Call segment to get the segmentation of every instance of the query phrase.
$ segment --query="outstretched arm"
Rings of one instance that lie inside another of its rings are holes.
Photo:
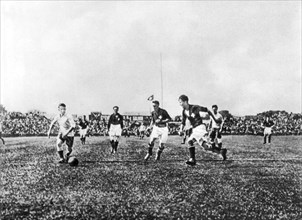
[[[56,121],[57,121],[56,118],[51,122],[50,127],[47,134],[48,138],[50,138],[50,134],[53,127]]]

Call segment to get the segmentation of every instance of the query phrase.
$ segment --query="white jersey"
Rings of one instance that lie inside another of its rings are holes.
[[[62,115],[58,115],[53,119],[57,122],[58,122],[60,130],[60,133],[64,134],[68,132],[67,131],[72,127],[75,128],[76,125],[74,121],[72,116],[67,114],[63,114],[65,115],[60,116]],[[74,135],[74,131],[71,131],[67,136],[73,137]]]
[[[221,114],[217,112],[217,114],[212,113],[214,114],[212,115],[216,118],[215,119],[221,121],[220,123],[216,123],[215,120],[211,117],[212,128],[215,128],[220,129],[221,127],[221,123],[222,125],[223,118]]]
[[[147,128],[143,125],[142,124],[139,128],[140,133],[141,132],[144,132],[146,129]]]

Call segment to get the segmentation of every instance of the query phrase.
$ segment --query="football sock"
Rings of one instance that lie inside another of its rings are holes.
[[[222,143],[218,143],[218,148],[221,149],[222,147]]]
[[[59,157],[63,159],[64,158],[63,153],[63,151],[58,151]]]
[[[268,143],[271,143],[271,135],[268,135]]]
[[[115,151],[117,151],[118,143],[120,142],[116,141],[115,142]]]
[[[190,158],[192,158],[193,161],[197,160],[195,158],[195,147],[191,147],[189,148]]]

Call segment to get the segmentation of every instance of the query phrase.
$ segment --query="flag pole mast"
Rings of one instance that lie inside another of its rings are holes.
[[[160,57],[161,69],[161,103],[162,107],[164,107],[163,98],[163,81],[162,66],[162,53],[160,53]]]

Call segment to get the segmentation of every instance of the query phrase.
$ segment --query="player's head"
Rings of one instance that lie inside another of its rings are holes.
[[[182,106],[184,109],[188,104],[189,99],[188,96],[184,95],[181,95],[178,100],[181,107]]]
[[[66,112],[66,105],[63,103],[61,103],[58,105],[58,109],[61,115],[64,115]]]
[[[159,101],[155,100],[153,101],[152,102],[153,107],[156,111],[159,107]]]
[[[119,107],[117,106],[115,106],[113,107],[114,113],[117,113],[119,109]]]
[[[215,103],[213,106],[212,104],[212,109],[215,114],[216,114],[218,110],[218,107]]]

